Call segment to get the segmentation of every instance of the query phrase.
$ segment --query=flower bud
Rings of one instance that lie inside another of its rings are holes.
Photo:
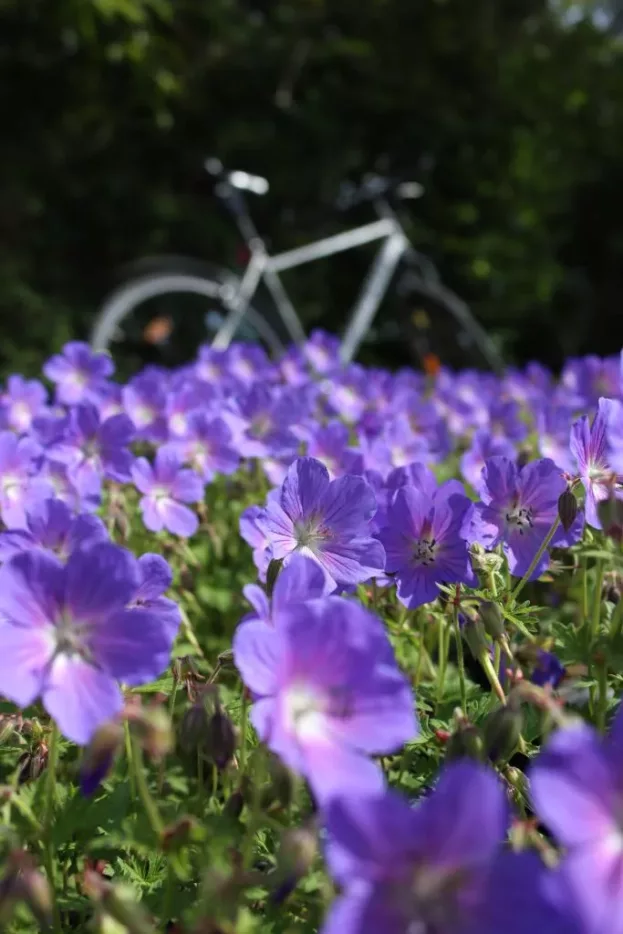
[[[274,753],[267,753],[267,769],[269,777],[269,782],[262,795],[262,807],[268,810],[274,806],[288,808],[293,801],[295,789],[295,779],[292,773]]]
[[[482,601],[479,606],[478,613],[483,625],[485,632],[494,640],[500,640],[505,634],[504,620],[499,605],[491,601]]]
[[[281,838],[277,864],[278,870],[289,876],[294,876],[297,880],[303,877],[311,868],[318,853],[318,846],[317,835],[313,827],[303,827],[297,828],[290,828],[285,830]]]
[[[113,885],[93,871],[86,871],[84,882],[84,888],[87,895],[98,907],[101,918],[108,917],[118,924],[128,934],[156,934],[156,928],[151,922],[148,915],[138,902],[132,889],[128,886],[121,884]]]
[[[202,748],[208,760],[214,763],[219,770],[223,770],[232,761],[238,742],[238,736],[236,728],[229,717],[218,703],[215,710],[209,719],[203,741]]]
[[[193,704],[185,711],[180,724],[178,737],[180,745],[183,751],[190,754],[197,751],[202,747],[205,735],[208,729],[209,717],[203,698],[201,698]]]
[[[24,752],[18,761],[18,784],[23,785],[38,778],[46,768],[48,759],[48,748],[43,744],[39,744],[39,746],[31,751]]]
[[[484,722],[483,731],[484,743],[486,755],[493,763],[506,762],[511,757],[517,746],[523,726],[523,716],[520,709],[509,704],[496,709],[489,714]]]
[[[618,542],[623,541],[623,500],[617,497],[612,490],[608,498],[597,503],[597,512],[598,518],[606,535]]]
[[[484,745],[482,736],[480,730],[474,725],[468,722],[464,722],[459,724],[447,741],[445,746],[446,752],[446,760],[451,761],[464,758],[470,758],[478,761],[482,761],[484,757]]]
[[[459,625],[462,636],[474,658],[479,661],[483,656],[487,654],[489,649],[483,624],[480,619],[468,617],[459,613]]]
[[[85,796],[90,796],[109,772],[123,743],[124,737],[124,732],[120,723],[112,721],[99,728],[84,753],[80,767],[79,779],[81,792]]]
[[[193,836],[193,832],[198,825],[196,819],[188,815],[184,815],[172,824],[165,828],[162,834],[162,849],[166,852],[172,850],[177,850],[184,846]]]
[[[37,867],[31,855],[24,850],[18,850],[10,853],[7,860],[7,873],[0,882],[0,921],[3,931],[7,918],[12,914],[13,908],[17,902],[25,902],[42,930],[48,929],[52,922],[52,894],[49,882]]]
[[[173,747],[173,734],[171,720],[165,709],[161,707],[144,707],[136,705],[128,705],[125,711],[125,717],[130,723],[141,747],[150,759],[160,763]]]
[[[567,488],[560,496],[558,500],[558,513],[562,527],[567,532],[572,526],[578,514],[578,504],[576,496],[571,489]]]
[[[277,559],[271,559],[266,572],[266,591],[268,596],[271,597],[278,576],[281,570],[283,563],[283,559],[275,560]]]

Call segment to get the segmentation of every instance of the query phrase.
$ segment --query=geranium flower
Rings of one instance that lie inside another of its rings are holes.
[[[143,457],[137,459],[132,467],[132,479],[138,489],[143,495],[139,503],[145,525],[151,531],[158,532],[165,529],[173,534],[188,538],[194,534],[198,526],[197,515],[183,503],[197,503],[203,498],[204,484],[200,477],[193,471],[182,467],[182,460],[171,451],[160,447],[156,454],[153,466]]]
[[[28,432],[34,418],[44,409],[47,399],[47,392],[44,386],[37,380],[27,380],[17,374],[8,377],[6,389],[0,397],[0,427],[11,429],[20,434]]]
[[[583,416],[574,423],[571,429],[570,448],[584,486],[586,495],[585,504],[586,521],[598,530],[601,526],[597,513],[597,504],[610,496],[612,488],[611,480],[613,469],[609,461],[608,426],[615,413],[618,403],[610,399],[600,398],[598,405],[598,411],[591,425],[588,415]]]
[[[278,496],[269,498],[260,523],[270,545],[271,555],[276,560],[287,560],[290,555],[299,551],[322,566],[326,573],[328,587],[360,583],[381,572],[384,565],[383,546],[370,535],[370,521],[376,509],[376,501],[371,488],[362,477],[347,476],[331,481],[326,467],[315,459],[303,457],[296,460],[291,466]]]
[[[4,561],[16,554],[38,548],[52,552],[63,561],[71,553],[79,548],[108,540],[108,533],[102,520],[90,514],[74,515],[66,503],[59,498],[49,498],[36,504],[27,511],[25,528],[0,532],[0,561]]]
[[[341,789],[382,790],[383,774],[367,756],[393,753],[417,732],[410,682],[398,671],[382,622],[355,603],[335,596],[281,608],[272,628],[260,619],[240,624],[233,639],[234,661],[245,683],[255,697],[250,716],[260,738],[293,769],[306,777],[321,802]]]
[[[139,588],[141,580],[137,560],[127,551],[108,542],[72,552],[65,566],[55,557],[40,550],[34,550],[11,557],[0,570],[0,694],[24,709],[40,697],[44,706],[66,737],[81,745],[87,743],[98,727],[120,714],[123,702],[119,681],[133,686],[155,680],[168,665],[172,643],[171,628],[164,625],[158,614],[145,609],[127,608]]]
[[[580,934],[548,899],[545,871],[535,853],[511,854],[502,850],[510,818],[504,790],[494,772],[468,760],[445,766],[432,793],[415,807],[394,793],[365,796],[353,789],[329,802],[325,812],[328,863],[343,892],[330,909],[321,934],[471,934],[528,934],[532,931],[553,934]]]
[[[74,341],[66,344],[61,353],[51,357],[43,367],[44,375],[56,385],[56,397],[58,402],[68,405],[72,405],[82,402],[95,402],[107,379],[114,371],[113,361],[106,353],[94,353],[87,343]]]
[[[402,486],[394,495],[388,506],[385,527],[377,534],[386,552],[386,573],[396,575],[398,600],[407,607],[413,608],[435,600],[439,593],[438,583],[462,583],[473,586],[478,582],[471,567],[467,543],[461,532],[463,522],[471,503],[467,497],[455,491],[453,486],[444,491],[431,494],[413,486]]]
[[[503,457],[492,457],[486,462],[479,485],[481,501],[474,504],[466,518],[462,533],[471,542],[476,542],[490,550],[502,543],[507,556],[511,573],[520,578],[527,572],[558,514],[558,499],[567,486],[559,468],[549,459],[539,459],[519,469],[513,461]],[[580,509],[576,520],[567,533],[560,525],[551,540],[551,546],[569,544],[581,538],[584,515]],[[529,578],[537,579],[548,565],[549,557],[546,550]]]
[[[35,441],[26,436],[19,438],[11,431],[0,432],[0,515],[7,528],[23,528],[26,524],[27,509],[43,499],[53,495],[53,489],[49,481],[38,475],[41,455],[41,448]]]

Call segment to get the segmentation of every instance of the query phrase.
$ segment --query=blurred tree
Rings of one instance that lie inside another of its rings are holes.
[[[540,356],[558,364],[563,353],[606,349],[623,338],[619,312],[622,260],[620,158],[623,129],[623,56],[619,42],[589,19],[569,25],[546,0],[419,0],[271,0],[175,0],[30,0],[5,0],[0,7],[0,117],[7,130],[0,158],[0,334],[0,367],[30,366],[70,332],[83,336],[118,264],[144,254],[171,250],[227,261],[235,242],[230,223],[219,214],[202,169],[204,155],[215,152],[226,162],[269,176],[271,197],[253,207],[270,238],[281,246],[293,245],[344,223],[328,210],[342,178],[382,165],[417,176],[427,188],[410,221],[413,238],[437,260],[447,281],[470,301],[484,324],[496,330],[509,356]],[[332,326],[353,297],[361,267],[355,258],[335,267],[307,270],[293,291],[308,321]],[[29,358],[15,356],[26,345]]]

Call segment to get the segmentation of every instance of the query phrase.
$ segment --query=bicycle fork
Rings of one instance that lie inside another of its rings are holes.
[[[401,231],[397,231],[388,238],[379,251],[370,269],[360,293],[360,297],[354,308],[340,347],[340,360],[345,364],[351,362],[358,350],[374,318],[398,264],[408,247],[408,240]]]

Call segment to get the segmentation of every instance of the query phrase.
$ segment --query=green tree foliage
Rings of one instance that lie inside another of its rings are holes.
[[[118,264],[145,254],[171,250],[231,262],[236,238],[228,221],[220,215],[201,165],[206,154],[217,153],[225,162],[267,175],[273,184],[269,199],[253,208],[274,245],[290,246],[343,224],[329,209],[341,178],[385,165],[423,180],[427,193],[412,212],[412,237],[439,263],[445,279],[470,301],[482,322],[497,332],[509,356],[541,355],[556,364],[563,353],[614,349],[622,283],[621,150],[623,131],[623,58],[618,40],[588,19],[570,26],[543,0],[297,0],[56,0],[5,0],[0,7],[0,114],[5,132],[0,157],[0,365],[29,367],[69,334],[83,336]],[[339,309],[352,299],[361,267],[347,260],[339,268],[306,272],[294,293],[309,323],[333,324]]]

